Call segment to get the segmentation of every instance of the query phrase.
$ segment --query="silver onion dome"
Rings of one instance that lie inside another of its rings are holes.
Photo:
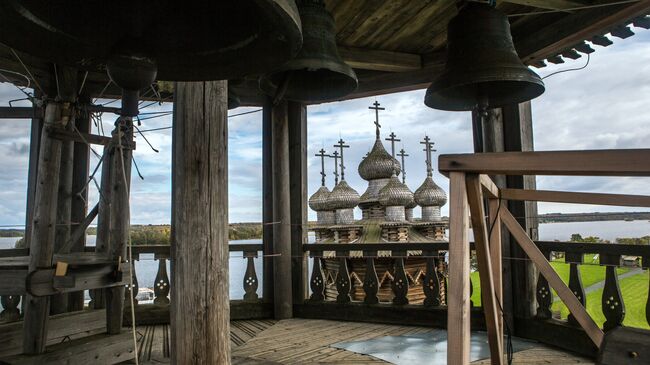
[[[414,195],[415,202],[419,205],[424,207],[429,206],[436,206],[440,207],[446,204],[447,200],[446,192],[436,184],[430,176],[427,176],[423,183],[416,191]]]
[[[391,177],[394,171],[401,171],[401,164],[386,151],[380,139],[376,139],[374,146],[368,156],[359,164],[358,171],[359,175],[366,181]]]
[[[413,194],[408,187],[399,180],[395,174],[393,174],[389,182],[382,189],[379,194],[379,199],[380,203],[384,206],[405,206],[410,203],[414,199]]]
[[[316,212],[332,210],[329,198],[331,193],[326,186],[321,186],[308,200],[309,207]]]
[[[405,205],[405,208],[408,209],[412,209],[416,207],[417,207],[417,203],[415,201],[414,193],[411,192],[411,199],[409,203]],[[410,193],[410,188],[409,191]],[[407,188],[408,190],[408,187]]]
[[[329,208],[333,210],[342,209],[348,209],[355,208],[359,204],[360,198],[358,192],[349,186],[345,180],[343,180],[331,191],[329,198]]]

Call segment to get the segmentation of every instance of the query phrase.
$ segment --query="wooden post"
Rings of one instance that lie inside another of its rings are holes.
[[[534,318],[536,311],[536,285],[537,271],[534,264],[527,260],[518,260],[518,258],[526,258],[525,254],[515,240],[511,238],[510,243],[510,255],[505,257],[513,257],[510,263],[510,271],[512,287],[513,312],[516,318]],[[519,103],[502,108],[504,129],[504,151],[534,151],[533,138],[531,102]],[[532,240],[538,240],[537,202],[508,201],[508,208],[517,219]],[[511,188],[536,189],[535,176],[507,176],[506,187]]]
[[[43,130],[41,138],[38,167],[38,177],[35,191],[34,210],[30,238],[30,255],[29,272],[35,271],[40,268],[50,268],[52,264],[56,219],[57,196],[61,150],[61,141],[49,137],[48,128],[62,128],[67,123],[67,119],[71,112],[69,103],[50,102],[46,105]],[[41,353],[45,351],[47,336],[47,328],[50,305],[50,297],[34,297],[27,294],[25,304],[25,318],[23,326],[23,351],[27,354]]]
[[[71,228],[73,232],[86,217],[88,210],[87,202],[88,198],[88,189],[85,189],[89,174],[89,158],[90,146],[84,143],[76,142],[74,145],[72,187],[71,213],[70,218],[72,224]],[[90,114],[82,109],[75,120],[76,129],[82,133],[89,133],[91,128],[91,123]],[[69,294],[68,311],[74,311],[83,310],[84,304],[84,293],[82,291]],[[77,242],[74,242],[70,250],[72,252],[83,252],[86,245],[86,236],[84,233]],[[80,97],[79,100],[81,104],[89,105],[90,99],[86,97]]]
[[[450,177],[450,224],[448,278],[448,291],[447,295],[448,313],[447,329],[448,327],[447,364],[469,365],[470,356],[470,251],[468,232],[469,228],[468,215],[469,211],[468,206],[465,173],[451,172]]]
[[[171,347],[172,364],[229,364],[231,360],[230,351],[228,249],[228,188],[227,81],[175,83],[172,173],[171,302]]]
[[[293,304],[302,304],[308,293],[308,271],[307,258],[301,246],[307,242],[307,167],[307,107],[302,103],[288,102],[289,144],[290,186],[291,232],[291,255]]]
[[[274,228],[273,232],[274,256],[274,315],[276,319],[292,318],[292,281],[291,258],[291,231],[290,192],[289,149],[289,130],[288,103],[284,101],[273,107],[272,114],[272,143],[273,175],[273,218]]]
[[[273,269],[274,258],[270,256],[273,252],[273,174],[272,141],[272,102],[268,97],[263,107],[262,132],[262,170],[263,212],[263,269],[263,300],[268,303],[273,303],[274,288]]]
[[[115,150],[112,145],[106,145],[103,150],[101,178],[99,196],[97,224],[96,245],[95,252],[108,253],[111,231],[111,209],[112,193],[111,182],[112,180],[115,155]],[[92,291],[92,305],[93,309],[100,309],[105,308],[105,295],[106,289],[97,289]]]
[[[25,248],[29,247],[30,234],[33,220],[33,216],[35,193],[37,181],[40,145],[43,128],[43,119],[39,117],[34,117],[31,121],[30,147],[27,190],[26,205],[26,217],[24,242]],[[40,92],[35,91],[35,98],[37,99],[41,97]],[[33,104],[33,109],[37,108],[37,104]]]
[[[120,117],[116,122],[113,132],[114,156],[112,160],[111,172],[111,184],[110,235],[107,247],[108,256],[112,258],[114,262],[123,265],[126,259],[130,225],[129,191],[131,178],[131,160],[132,152],[131,147],[133,139],[133,125],[130,117]],[[124,298],[125,286],[110,287],[104,291],[105,297],[107,320],[107,333],[112,334],[117,334],[121,332],[123,320]]]
[[[502,260],[501,257],[511,257],[511,239],[507,230],[502,230],[502,224],[496,220],[491,209],[489,212],[489,222],[497,222],[493,228],[493,235],[490,239],[491,245],[491,249],[493,261],[497,260],[501,261],[500,265],[494,265],[495,282],[495,286],[501,288],[497,294],[499,302],[503,310],[503,314],[498,322],[502,322],[504,317],[508,323],[514,323],[513,315],[512,302],[513,300],[511,270],[511,260],[506,259]],[[482,147],[475,141],[475,153],[504,152],[504,125],[503,112],[501,108],[487,109],[487,117],[480,123],[482,128],[482,137],[481,135]],[[499,188],[506,188],[506,175],[495,175],[490,177]],[[500,254],[498,255],[492,250],[496,245],[492,239],[497,234],[497,230],[501,235]],[[477,122],[478,114],[476,110],[472,114],[475,129],[479,126]],[[475,135],[479,132],[474,131]]]

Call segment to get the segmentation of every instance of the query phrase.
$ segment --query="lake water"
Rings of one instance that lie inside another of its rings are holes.
[[[650,222],[640,220],[631,222],[623,221],[583,222],[559,223],[551,223],[541,224],[539,231],[540,240],[569,240],[572,234],[578,233],[584,236],[595,236],[612,241],[619,237],[638,237],[650,235]],[[230,253],[230,298],[235,299],[243,299],[243,279],[246,268],[246,260],[242,256],[241,252]],[[136,262],[136,272],[140,288],[152,288],[158,268],[158,262],[153,259],[153,254],[150,255],[141,255],[140,260]],[[263,286],[262,267],[262,259],[258,258],[254,260],[259,281],[258,294],[261,298],[261,291]],[[13,247],[18,238],[12,238],[0,237],[0,249]],[[257,244],[262,242],[259,238],[251,240],[245,240],[231,241],[231,243],[244,244]],[[95,236],[88,236],[88,246],[95,246]],[[170,272],[168,261],[168,274]]]

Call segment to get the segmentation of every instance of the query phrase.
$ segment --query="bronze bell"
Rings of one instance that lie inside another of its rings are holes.
[[[154,2],[147,0],[116,1],[94,0],[47,1],[37,0],[1,0],[0,5],[0,43],[48,61],[92,71],[101,71],[108,60],[115,56],[113,50],[122,48],[123,43],[137,44],[137,54],[151,59],[157,66],[157,79],[171,81],[197,81],[227,79],[249,74],[257,74],[272,71],[294,57],[302,46],[301,23],[294,0],[217,0],[213,1],[195,0],[162,0]]]
[[[444,72],[427,89],[424,102],[430,108],[453,111],[469,111],[479,107],[497,107],[530,100],[542,94],[545,90],[544,83],[538,75],[523,64],[518,56],[514,46],[507,17],[500,11],[487,4],[471,2],[465,5],[449,23],[448,28],[447,60]]]
[[[335,38],[335,28],[334,19],[325,7],[323,0],[303,0],[298,2],[298,8],[303,28],[303,45],[297,56],[277,70],[260,78],[260,88],[266,93],[274,98],[305,102],[318,102],[336,99],[344,96],[356,90],[358,83],[356,75],[352,68],[343,62],[339,55]]]

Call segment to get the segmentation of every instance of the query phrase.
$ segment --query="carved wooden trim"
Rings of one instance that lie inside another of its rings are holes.
[[[427,306],[441,306],[440,285],[440,278],[439,278],[435,261],[435,257],[438,256],[438,251],[424,251],[423,253],[426,257],[426,271],[424,279],[422,283],[425,296],[424,305]]]
[[[154,304],[165,305],[170,303],[170,300],[168,296],[170,292],[170,282],[167,271],[166,264],[167,259],[161,258],[159,260],[158,271],[155,279],[154,288],[155,299],[154,300]]]
[[[367,304],[377,304],[379,301],[377,295],[379,283],[374,262],[374,258],[378,255],[376,251],[364,251],[364,256],[366,256],[366,271],[363,286],[365,294],[364,302]]]
[[[310,281],[310,286],[312,293],[309,299],[314,302],[322,302],[324,299],[325,286],[323,270],[322,271],[321,263],[322,251],[311,251],[310,254],[313,259],[313,267],[311,276]]]
[[[347,262],[346,253],[337,251],[336,254],[339,259],[339,267],[338,274],[336,280],[336,285],[338,293],[337,300],[338,303],[349,303],[351,300],[350,291],[351,293],[351,284],[350,275]]]
[[[252,252],[244,252],[243,256],[247,259],[247,266],[243,281],[243,285],[245,293],[244,296],[244,301],[257,301],[258,299],[257,289],[259,284],[257,274],[255,269],[254,260],[257,256],[257,251]]]
[[[406,253],[405,251],[393,251],[393,255],[398,256],[394,260],[394,278],[392,284],[392,288],[394,295],[393,304],[400,305],[404,305],[409,303],[407,295],[408,294],[409,284],[405,269],[404,264]]]

